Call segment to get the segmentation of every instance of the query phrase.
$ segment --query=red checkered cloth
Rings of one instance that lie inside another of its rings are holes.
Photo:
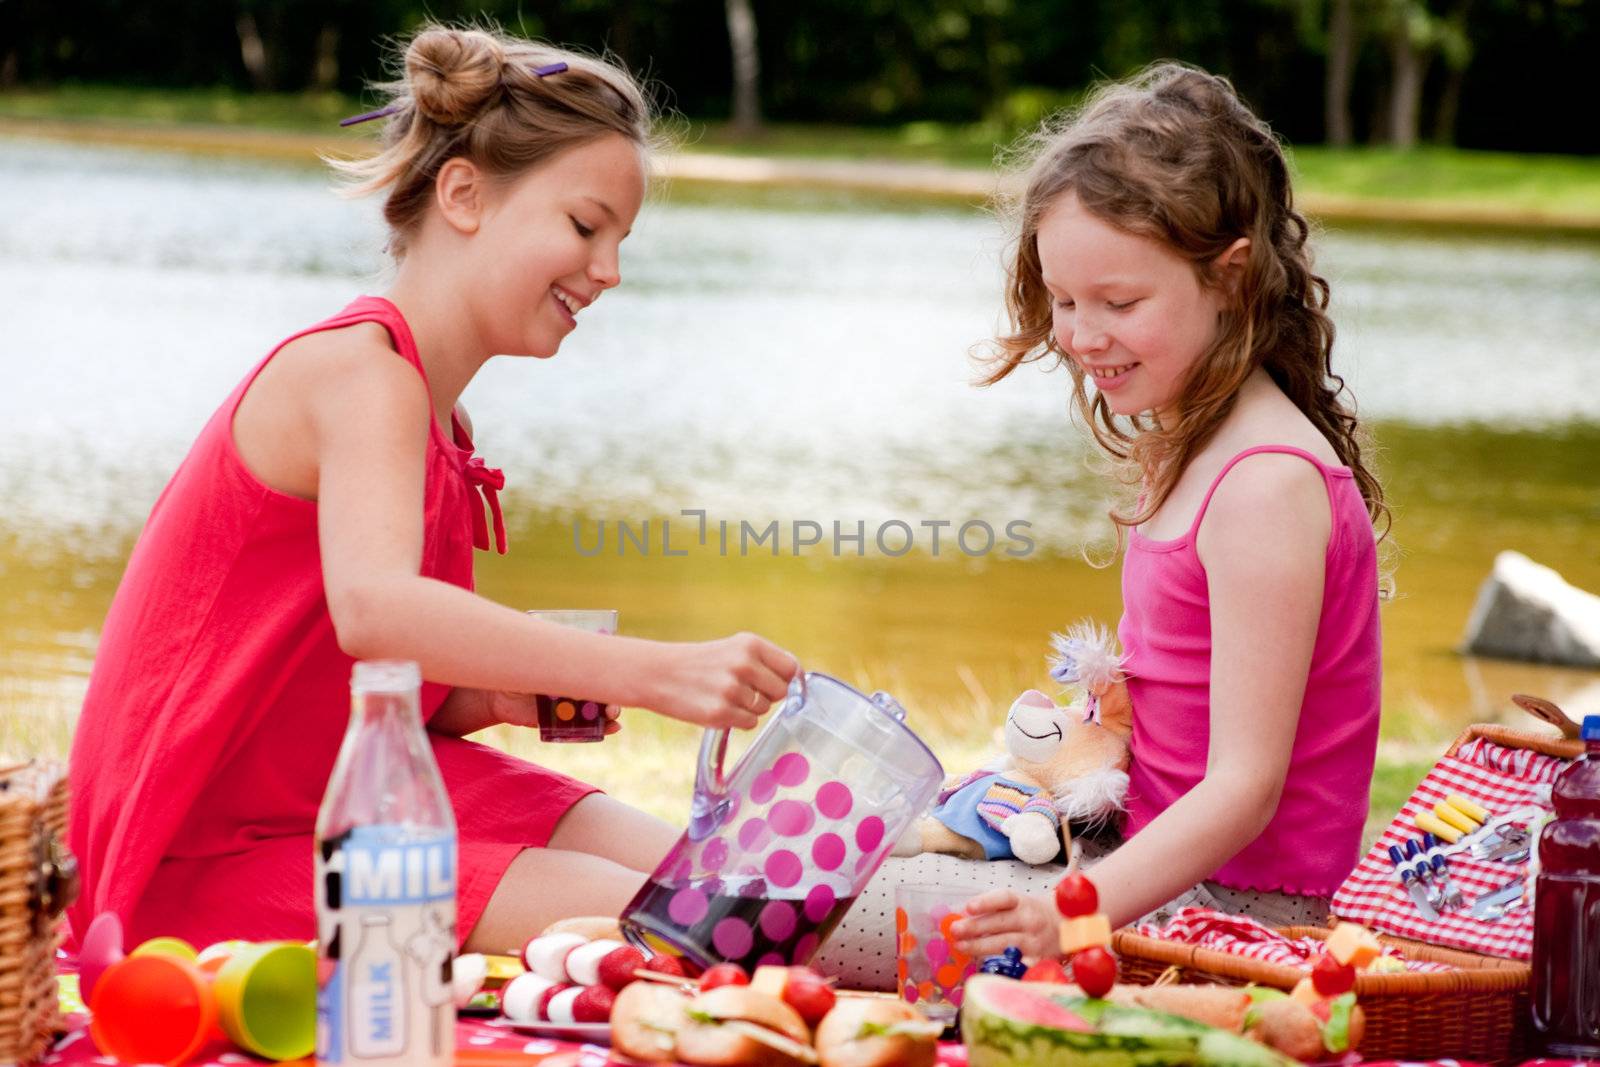
[[[1333,913],[1384,932],[1437,945],[1512,959],[1528,959],[1532,949],[1532,909],[1526,904],[1494,922],[1478,922],[1461,909],[1431,921],[1424,919],[1401,887],[1388,854],[1388,848],[1422,836],[1414,822],[1415,814],[1430,811],[1449,794],[1461,794],[1495,814],[1535,802],[1535,787],[1549,784],[1568,762],[1528,750],[1512,749],[1478,738],[1437,763],[1335,895],[1332,902]],[[1477,860],[1463,852],[1447,857],[1451,880],[1460,888],[1469,908],[1476,897],[1527,873],[1527,865]]]
[[[1146,923],[1135,927],[1135,932],[1143,936],[1189,944],[1281,966],[1307,968],[1323,950],[1323,941],[1312,937],[1290,939],[1253,918],[1228,914],[1200,907],[1186,907],[1178,910],[1165,925]],[[1406,971],[1422,973],[1453,970],[1449,965],[1405,959]],[[1399,955],[1393,949],[1386,949],[1386,955]]]

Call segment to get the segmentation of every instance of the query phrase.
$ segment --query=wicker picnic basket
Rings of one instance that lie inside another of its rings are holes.
[[[53,1041],[59,1021],[55,960],[62,935],[62,911],[77,893],[77,866],[65,848],[68,800],[66,775],[61,765],[39,761],[0,761],[0,1063],[31,1063],[42,1057]]]
[[[1423,974],[1359,975],[1354,989],[1367,1021],[1360,1050],[1364,1058],[1406,1060],[1457,1058],[1491,1063],[1520,1062],[1527,1045],[1529,963],[1444,948],[1403,938],[1379,935],[1379,941],[1411,959],[1451,964],[1458,970]],[[1125,929],[1113,934],[1113,949],[1119,958],[1121,980],[1135,984],[1153,984],[1171,969],[1179,981],[1240,985],[1255,984],[1289,991],[1307,972],[1302,969],[1254,960],[1215,950],[1146,937]],[[1581,743],[1492,724],[1469,726],[1446,751],[1450,757],[1470,741],[1481,738],[1506,747],[1528,749],[1559,758],[1573,759],[1584,751]],[[1279,929],[1286,938],[1326,938],[1329,929],[1293,926]]]

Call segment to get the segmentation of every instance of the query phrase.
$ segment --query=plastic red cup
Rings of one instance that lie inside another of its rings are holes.
[[[174,956],[155,954],[129,957],[104,970],[94,988],[91,1004],[90,1032],[100,1052],[127,1063],[179,1064],[190,1058],[214,1032],[215,1008],[209,983],[192,962]]]

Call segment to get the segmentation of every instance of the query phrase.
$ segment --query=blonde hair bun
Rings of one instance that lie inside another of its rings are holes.
[[[494,36],[484,31],[434,27],[417,34],[405,52],[406,83],[418,112],[437,124],[448,126],[464,124],[476,116],[500,89],[504,55],[503,49]]]

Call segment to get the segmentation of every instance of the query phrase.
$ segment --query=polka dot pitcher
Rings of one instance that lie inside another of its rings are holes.
[[[675,954],[702,968],[725,960],[750,970],[765,964],[806,964],[912,821],[925,811],[945,777],[938,759],[905,723],[905,709],[884,692],[868,696],[824,673],[797,673],[785,699],[729,775],[722,774],[729,732],[707,730],[701,746],[689,827],[621,916],[625,936],[647,951]]]

